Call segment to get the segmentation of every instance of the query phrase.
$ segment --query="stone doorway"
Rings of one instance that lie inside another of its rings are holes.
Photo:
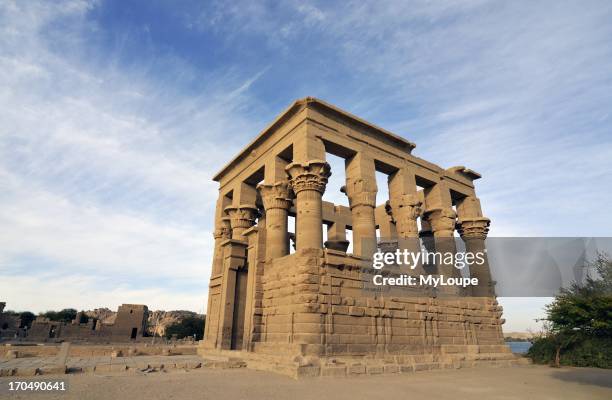
[[[232,328],[231,343],[231,349],[236,350],[242,349],[243,343],[246,298],[247,292],[247,286],[248,268],[243,268],[236,271],[236,282],[234,298],[234,304]]]

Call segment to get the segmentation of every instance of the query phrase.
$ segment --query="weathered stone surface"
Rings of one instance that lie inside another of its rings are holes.
[[[6,353],[6,358],[9,359],[14,359],[19,358],[19,352],[15,350],[8,350]]]
[[[324,376],[333,376],[335,377],[346,376],[347,369],[346,365],[327,365],[321,367],[321,375]]]
[[[59,366],[48,366],[42,367],[39,369],[41,374],[44,375],[61,375],[66,373],[67,369],[65,365],[61,366],[57,365]]]
[[[34,376],[38,374],[39,372],[38,368],[29,367],[25,367],[21,368],[22,367],[15,369],[14,376]]]
[[[215,218],[215,248],[210,285],[206,330],[202,350],[236,350],[281,356],[290,361],[293,375],[315,374],[316,369],[295,360],[295,356],[315,355],[322,358],[317,375],[396,373],[457,365],[447,360],[439,361],[441,355],[469,353],[472,345],[484,353],[503,353],[487,346],[504,346],[501,328],[502,321],[487,263],[478,273],[485,285],[472,293],[445,291],[436,294],[429,288],[416,288],[416,292],[380,296],[363,290],[373,270],[371,257],[376,248],[376,228],[388,235],[381,247],[418,251],[421,247],[452,252],[457,250],[453,239],[456,229],[470,249],[483,249],[490,221],[483,214],[474,187],[478,174],[464,167],[442,168],[412,155],[414,144],[319,100],[308,97],[296,102],[214,178],[220,185]],[[325,152],[344,158],[346,183],[343,189],[349,200],[349,208],[321,200],[331,172]],[[327,362],[333,357],[378,357],[413,357],[409,360],[392,359],[381,362],[336,364]],[[377,171],[387,174],[389,199],[378,199]],[[455,267],[441,262],[431,274],[459,275]],[[346,228],[353,230],[353,254],[347,254]],[[290,232],[289,217],[296,217],[296,232]],[[290,252],[289,237],[293,239],[295,251]],[[323,229],[327,229],[327,242],[323,245]],[[426,273],[423,265],[415,273]]]
[[[356,375],[365,374],[366,372],[366,366],[363,364],[353,364],[348,367],[348,374],[352,375]]]
[[[116,314],[107,309],[98,309],[91,311],[79,312],[74,320],[69,322],[57,321],[52,321],[45,317],[39,316],[32,323],[27,335],[30,340],[44,341],[62,339],[60,340],[98,342],[102,341],[109,342],[128,341],[133,339],[142,338],[147,328],[148,307],[144,305],[132,304],[122,304]]]

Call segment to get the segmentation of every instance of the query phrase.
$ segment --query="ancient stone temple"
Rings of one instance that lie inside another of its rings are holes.
[[[372,254],[381,246],[417,249],[424,245],[430,249],[456,251],[455,233],[469,251],[483,250],[490,221],[483,215],[473,182],[481,175],[464,167],[443,168],[412,155],[415,145],[407,140],[315,98],[306,98],[294,102],[213,178],[220,184],[215,216],[214,251],[203,350],[240,350],[254,354],[277,355],[323,360],[333,357],[394,359],[400,365],[407,363],[405,357],[430,356],[430,361],[447,355],[446,363],[459,362],[451,355],[489,354],[489,360],[509,351],[503,344],[501,310],[494,296],[494,285],[487,265],[469,271],[482,282],[474,289],[433,293],[429,288],[399,296],[364,291],[372,269]],[[347,177],[342,191],[348,198],[349,208],[321,200],[332,172]],[[345,159],[344,171],[331,171],[326,159],[328,153]],[[389,198],[379,198],[376,172],[386,175]],[[457,276],[461,272],[452,266],[438,264],[429,273]],[[348,253],[347,231],[352,232],[352,252]],[[290,232],[288,221],[293,216],[296,232]],[[319,368],[316,361],[310,367]]]

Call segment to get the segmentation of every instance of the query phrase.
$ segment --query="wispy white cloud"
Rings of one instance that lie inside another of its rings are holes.
[[[209,178],[270,119],[269,103],[280,109],[300,95],[317,95],[417,142],[415,154],[444,166],[465,165],[485,175],[476,185],[495,235],[609,235],[612,210],[608,205],[612,183],[612,140],[610,114],[612,107],[612,5],[606,1],[521,3],[481,1],[298,2],[215,2],[188,9],[173,7],[166,15],[179,15],[184,28],[202,40],[207,68],[192,64],[192,57],[154,47],[152,27],[142,29],[146,58],[127,64],[132,34],[118,32],[113,45],[105,49],[99,36],[103,30],[89,14],[101,4],[76,1],[58,3],[4,2],[0,8],[0,184],[0,235],[10,245],[0,248],[1,265],[14,265],[18,253],[37,254],[60,265],[100,266],[103,258],[114,272],[128,243],[132,255],[124,258],[135,275],[145,273],[164,278],[169,267],[188,277],[201,271],[203,297],[209,270],[210,247],[208,234],[216,188]],[[180,291],[168,289],[164,292],[181,297]],[[341,185],[335,175],[331,186]],[[103,247],[113,250],[105,257]]]
[[[612,179],[612,125],[609,111],[612,106],[612,26],[608,22],[612,16],[612,7],[609,2],[593,2],[588,6],[572,2],[506,3],[483,1],[424,2],[387,2],[387,4],[355,2],[338,7],[320,6],[325,17],[316,28],[327,41],[318,44],[337,55],[345,70],[365,89],[358,96],[354,91],[333,89],[337,101],[353,111],[406,136],[417,143],[416,154],[443,166],[466,165],[482,173],[485,179],[476,183],[486,212],[493,219],[492,235],[531,235],[572,236],[611,235],[612,231],[600,222],[612,218],[612,210],[606,206]]]
[[[171,221],[155,220],[145,213],[122,212],[102,204],[87,203],[83,204],[64,194],[58,194],[30,185],[7,173],[2,173],[2,180],[9,183],[3,189],[4,195],[0,210],[0,220],[6,228],[0,231],[0,240],[3,244],[3,256],[18,260],[20,255],[33,255],[51,261],[56,275],[62,275],[78,271],[98,274],[102,271],[108,276],[130,275],[137,283],[139,276],[162,279],[179,278],[202,279],[206,269],[204,263],[211,258],[211,250],[208,246],[210,231]],[[8,260],[4,265],[0,265],[0,272],[9,273],[15,266]],[[39,266],[26,266],[18,273],[41,270]]]
[[[300,18],[299,6],[291,2],[275,8],[259,4],[263,11],[241,13],[240,3],[231,14],[216,13],[215,29],[224,29],[238,35],[233,22],[241,21],[240,31],[263,38],[273,50],[289,46],[308,47],[307,57],[322,62],[321,76],[331,67],[341,79],[320,81],[308,75],[310,94],[327,96],[329,100],[394,131],[417,143],[415,154],[444,166],[466,165],[482,173],[484,178],[476,184],[485,212],[493,220],[491,235],[501,236],[610,236],[612,232],[604,221],[612,220],[612,210],[608,205],[612,183],[612,74],[612,5],[607,1],[575,2],[502,3],[487,1],[414,1],[362,2],[324,3],[312,3],[320,15],[315,24],[298,24],[293,30],[298,36],[308,27],[303,41],[281,34],[286,23]],[[538,314],[538,304],[528,313],[523,306],[512,307],[518,317],[509,324],[515,329],[529,325],[525,316]]]
[[[59,306],[80,306],[87,297],[94,306],[127,301],[149,303],[172,299],[164,306],[200,310],[206,296],[211,257],[210,232],[217,189],[210,177],[241,145],[239,140],[226,137],[227,132],[250,133],[256,123],[243,109],[249,102],[247,90],[261,73],[241,78],[231,73],[197,77],[211,82],[204,85],[205,94],[190,95],[173,88],[172,72],[180,76],[185,63],[176,62],[167,80],[150,79],[144,70],[120,67],[118,61],[110,60],[100,66],[83,58],[86,43],[79,40],[97,29],[85,20],[91,4],[82,0],[60,4],[4,2],[0,14],[0,46],[3,50],[0,60],[0,158],[0,289],[12,308],[30,308],[36,311]],[[198,296],[168,285],[169,280],[182,280],[191,284],[199,282]]]
[[[345,9],[348,15],[325,29],[341,39],[344,57],[383,89],[374,92],[389,95],[397,106],[406,108],[406,117],[394,116],[391,127],[418,143],[416,153],[444,166],[467,165],[483,173],[485,179],[477,184],[485,210],[493,220],[492,235],[610,235],[611,231],[600,221],[612,218],[612,211],[605,205],[612,179],[612,140],[609,109],[612,104],[612,78],[609,73],[612,66],[612,29],[606,21],[612,16],[610,3],[595,2],[589,7],[574,3],[542,3],[527,5],[519,3],[459,2],[430,4],[416,2],[404,6],[380,7],[370,4]],[[375,119],[390,119],[379,107],[380,95],[369,101],[361,100],[358,107]]]

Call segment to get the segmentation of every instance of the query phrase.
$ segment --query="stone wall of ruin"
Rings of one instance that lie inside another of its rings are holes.
[[[34,321],[27,334],[27,340],[34,341],[63,340],[93,342],[120,342],[133,340],[132,335],[132,329],[137,328],[136,339],[141,339],[146,329],[148,309],[145,305],[125,304],[119,307],[114,324],[103,324],[99,321],[91,318],[85,323],[79,323],[82,313],[78,313],[76,319],[70,322],[60,321],[51,321],[47,318],[39,317]],[[53,329],[53,335],[49,334]]]
[[[421,354],[436,347],[451,345],[502,345],[501,326],[501,308],[493,298],[440,299],[428,297],[392,297],[363,295],[363,279],[359,266],[341,263],[326,261],[325,254],[314,251],[306,251],[301,254],[293,254],[277,260],[266,271],[264,279],[264,297],[261,311],[262,319],[260,343],[254,343],[254,350],[277,352],[277,345],[290,347],[295,343],[294,350],[305,354],[328,355],[358,355],[395,353],[410,354]]]

